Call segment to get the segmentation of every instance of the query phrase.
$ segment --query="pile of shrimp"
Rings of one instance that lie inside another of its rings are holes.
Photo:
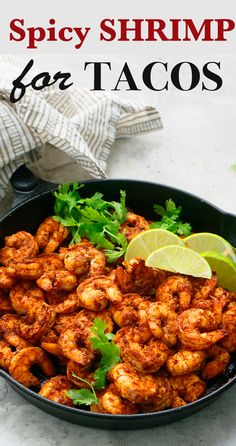
[[[87,239],[69,247],[69,230],[49,216],[38,228],[34,235],[23,230],[6,237],[0,254],[0,366],[9,372],[12,377],[26,387],[31,387],[43,397],[65,405],[73,407],[73,401],[67,395],[68,390],[88,387],[94,383],[93,375],[99,363],[99,351],[94,350],[91,341],[91,326],[95,317],[106,321],[106,332],[114,333],[114,341],[119,348],[121,360],[107,373],[107,384],[105,388],[97,391],[98,402],[90,406],[90,411],[111,414],[131,414],[160,411],[185,405],[196,400],[204,395],[208,381],[224,373],[230,361],[230,355],[236,351],[236,295],[218,286],[215,273],[209,280],[174,274],[145,266],[144,260],[137,258],[108,265],[103,251],[95,248]],[[143,217],[130,213],[121,229],[129,241],[140,232],[149,228],[149,224]],[[35,373],[34,363],[41,369],[45,379],[41,381]],[[79,381],[76,375],[84,380]]]

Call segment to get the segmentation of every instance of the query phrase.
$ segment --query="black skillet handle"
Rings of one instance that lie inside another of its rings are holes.
[[[14,208],[30,198],[32,198],[45,192],[55,190],[58,185],[57,184],[45,181],[39,178],[29,169],[25,165],[21,165],[12,175],[10,179],[10,183],[12,187],[14,192],[14,196],[12,206]]]

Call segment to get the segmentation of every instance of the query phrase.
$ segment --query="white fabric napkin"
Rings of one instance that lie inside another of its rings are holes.
[[[49,145],[54,147],[53,155],[50,159],[50,167],[51,174],[56,167],[56,150],[64,152],[76,163],[88,172],[89,176],[97,178],[106,176],[106,161],[115,138],[124,137],[141,134],[162,128],[161,118],[157,110],[153,107],[143,105],[137,102],[121,99],[117,95],[104,92],[93,92],[73,86],[62,92],[54,85],[37,92],[30,87],[21,100],[14,104],[10,102],[9,98],[12,87],[12,81],[18,77],[25,66],[25,62],[12,56],[4,55],[0,57],[0,197],[4,197],[10,176],[19,165],[26,163],[32,166],[41,157],[43,149],[46,150]],[[33,75],[39,74],[31,70],[27,82],[31,81]]]

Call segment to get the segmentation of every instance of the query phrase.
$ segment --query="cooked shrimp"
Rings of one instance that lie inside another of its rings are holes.
[[[105,254],[101,251],[97,249],[91,244],[87,242],[81,242],[83,243],[76,244],[68,248],[64,248],[64,247],[60,249],[60,257],[64,259],[65,268],[69,271],[79,276],[88,275],[88,277],[94,277],[106,274],[106,259]]]
[[[10,299],[8,295],[5,295],[0,289],[0,315],[6,314],[14,312],[14,308],[13,307]]]
[[[139,343],[144,344],[148,342],[152,337],[152,334],[148,326],[144,325],[136,326],[131,326],[125,326],[118,330],[115,335],[113,342],[118,345],[119,348],[123,350],[124,347],[125,349],[125,341],[126,337],[135,343]]]
[[[222,344],[223,347],[230,352],[235,352],[236,350],[236,302],[232,302],[228,307],[224,314],[223,315],[222,320],[223,326],[227,331],[227,335],[223,341]]]
[[[33,284],[31,283],[33,282],[22,281],[13,287],[10,292],[10,297],[12,305],[16,312],[20,314],[25,314],[31,303],[40,301],[44,301],[44,292],[37,285]]]
[[[167,359],[169,351],[168,347],[163,343],[159,342],[155,339],[151,339],[145,344],[142,339],[142,333],[140,330],[140,336],[138,336],[138,331],[130,328],[123,337],[121,345],[121,357],[127,362],[133,365],[138,372],[147,373],[153,373],[160,369],[163,366]]]
[[[191,402],[195,401],[201,397],[204,393],[206,389],[206,385],[205,384],[197,375],[193,374],[188,375],[171,377],[169,380],[171,385],[180,398],[187,402]]]
[[[38,378],[37,378],[30,372],[30,368],[35,364],[39,365],[43,372],[47,376],[53,376],[55,372],[54,367],[52,363],[46,354],[41,348],[37,347],[29,347],[21,350],[15,353],[12,359],[10,364],[9,371],[12,377],[22,384],[27,387],[35,386],[39,386],[40,382]]]
[[[122,295],[118,288],[112,281],[112,280],[105,276],[98,276],[98,277],[86,279],[77,287],[77,292],[81,307],[94,311],[99,311],[104,310],[107,306],[109,301],[110,302],[114,303],[122,301]]]
[[[77,283],[77,279],[75,275],[65,270],[61,270],[57,271],[52,271],[44,273],[37,281],[38,286],[47,292],[67,291],[71,291],[72,290],[76,287]]]
[[[29,233],[25,231],[20,231],[16,233],[9,236],[5,237],[4,242],[5,240],[5,246],[0,249],[0,261],[3,265],[7,265],[11,262],[21,262],[27,259],[30,259],[36,256],[38,252],[38,246],[34,239],[34,237]]]
[[[67,396],[67,391],[71,389],[72,388],[71,383],[66,377],[67,376],[58,375],[46,381],[42,386],[38,394],[46,398],[61,404],[66,405],[72,407],[73,403],[72,399]]]
[[[171,405],[173,397],[172,394],[173,392],[168,379],[165,377],[161,377],[161,376],[156,378],[157,384],[157,391],[154,397],[148,403],[144,404],[142,404],[142,412],[155,412],[163,410],[169,408]]]
[[[213,272],[211,279],[195,279],[195,286],[197,289],[197,290],[194,295],[193,299],[193,303],[199,299],[208,299],[209,296],[213,294],[216,288],[217,284],[217,275],[214,273]],[[197,283],[197,288],[196,286]]]
[[[138,413],[139,409],[140,409],[138,405],[121,397],[118,392],[114,384],[110,384],[105,390],[98,395],[99,403],[91,405],[91,411],[94,412],[113,414],[121,414],[125,415]]]
[[[43,272],[56,271],[64,269],[64,264],[63,260],[59,257],[59,254],[55,253],[51,253],[53,254],[42,254],[37,257],[37,260],[42,263],[43,268]]]
[[[186,405],[188,403],[182,399],[174,389],[172,389],[172,397],[171,406],[169,407],[174,408],[181,407]]]
[[[53,327],[55,331],[57,334],[61,334],[63,330],[64,330],[72,326],[74,322],[74,319],[77,314],[76,311],[75,313],[67,314],[56,314],[56,317],[54,327]]]
[[[52,307],[56,313],[66,314],[74,312],[80,308],[80,304],[77,293],[75,292],[71,292],[73,293],[67,294],[67,295],[63,300],[58,302],[58,303],[51,304]]]
[[[8,267],[7,268],[8,273],[14,275],[16,278],[26,280],[35,280],[40,277],[43,273],[43,267],[41,262],[39,262],[37,258],[35,259],[26,259],[22,262],[10,262]]]
[[[124,398],[134,403],[144,403],[151,400],[155,395],[157,393],[158,387],[157,379],[148,373],[144,375],[136,371],[134,367],[127,363],[118,363],[108,372],[108,376],[110,380],[114,383],[120,395]]]
[[[142,321],[142,313],[143,307],[141,304],[145,301],[148,309],[150,303],[138,294],[136,293],[129,293],[124,295],[121,302],[113,305],[113,304],[110,305],[109,310],[112,316],[115,323],[120,327],[140,322],[140,318]]]
[[[20,318],[20,316],[19,315],[11,314],[6,314],[0,318],[0,333],[4,333],[12,331],[15,331],[15,327]]]
[[[128,211],[127,216],[125,221],[120,227],[120,232],[122,232],[125,236],[128,241],[132,240],[133,238],[139,234],[139,233],[149,229],[149,224],[144,217],[141,216]]]
[[[40,344],[40,346],[42,349],[65,362],[64,359],[64,357],[62,351],[59,347],[57,343],[42,341]]]
[[[98,312],[86,310],[82,310],[76,315],[74,319],[74,323],[80,327],[87,326],[87,327],[91,325],[95,318],[98,318],[106,322],[106,325],[105,332],[111,333],[113,332],[114,324],[109,311],[105,310]]]
[[[221,287],[217,287],[207,298],[205,297],[201,297],[201,294],[197,297],[194,296],[191,303],[191,307],[196,308],[200,308],[211,311],[218,314],[221,318],[223,309],[230,301],[230,293],[226,290]]]
[[[223,339],[227,333],[225,329],[218,329],[216,323],[214,316],[212,312],[206,310],[198,309],[191,308],[183,312],[179,317],[178,323],[179,327],[178,335],[180,340],[185,347],[194,350],[205,350],[207,349],[217,342]]]
[[[5,314],[0,320],[0,329],[1,335],[4,339],[10,345],[16,349],[19,350],[23,348],[31,346],[31,344],[24,339],[15,332],[17,323],[19,322],[19,316],[10,314]]]
[[[176,275],[172,275],[167,278],[156,290],[156,297],[157,301],[163,302],[169,306],[171,310],[181,312],[189,308],[191,302],[192,292],[192,285],[190,280],[186,277]]]
[[[13,287],[16,281],[16,279],[13,271],[9,273],[9,272],[6,267],[0,267],[0,290],[8,290]]]
[[[182,350],[169,356],[166,362],[166,366],[171,375],[175,376],[184,375],[198,371],[202,366],[206,357],[206,353],[203,351],[194,351]]]
[[[50,353],[62,359],[63,358],[63,354],[62,351],[58,345],[58,342],[59,338],[56,332],[52,329],[49,332],[41,338],[41,340],[40,347]]]
[[[0,342],[0,366],[5,369],[9,371],[9,367],[14,354],[11,349],[10,344],[6,341],[1,339]]]
[[[160,302],[151,303],[147,311],[148,319],[148,323],[151,331],[156,338],[160,339],[169,346],[175,345],[178,339],[177,334],[177,315],[174,311],[169,308],[169,306],[164,303]]]
[[[145,265],[145,261],[138,257],[123,262],[125,269],[120,266],[117,267],[115,271],[115,281],[117,282],[123,293],[137,293],[143,295],[150,293],[155,283],[156,278],[156,274],[154,269]]]
[[[83,366],[88,366],[93,361],[95,357],[95,353],[92,348],[90,341],[91,334],[90,330],[85,328],[81,329],[81,328],[75,325],[69,328],[68,328],[61,333],[59,339],[58,344],[62,351],[65,357],[79,363]]]
[[[67,378],[74,384],[78,387],[81,388],[89,388],[89,385],[84,382],[84,380],[88,382],[92,385],[94,384],[94,379],[93,374],[94,372],[92,371],[93,367],[91,366],[95,365],[92,363],[88,366],[83,366],[76,362],[72,360],[69,360],[67,366]],[[83,381],[78,379],[74,374],[83,379]]]
[[[62,243],[68,236],[70,232],[68,228],[65,227],[51,217],[47,217],[39,226],[35,235],[35,239],[40,249],[46,254],[50,254],[54,252]]]
[[[208,357],[210,360],[203,369],[201,373],[202,378],[206,380],[213,378],[225,372],[230,360],[230,355],[227,350],[222,347],[218,345],[213,345],[207,352]]]
[[[26,316],[21,317],[16,325],[15,329],[17,334],[33,343],[37,342],[39,339],[51,329],[53,325],[55,320],[56,314],[50,306],[44,302],[34,302],[28,308]]]

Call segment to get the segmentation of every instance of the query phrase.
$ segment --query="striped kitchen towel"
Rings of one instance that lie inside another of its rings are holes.
[[[117,95],[104,92],[94,92],[76,87],[72,87],[62,92],[54,85],[43,90],[37,92],[31,88],[27,89],[23,98],[15,104],[10,103],[9,97],[12,87],[12,81],[17,78],[25,66],[25,62],[12,56],[2,55],[0,59],[0,197],[4,196],[8,181],[13,171],[24,162],[32,166],[41,156],[43,148],[50,146],[56,149],[65,153],[85,170],[92,178],[106,177],[106,161],[115,138],[125,137],[161,129],[162,125],[160,115],[154,107],[146,106],[136,102],[122,99]],[[29,83],[34,73],[31,68]],[[51,169],[53,172],[53,160]]]

